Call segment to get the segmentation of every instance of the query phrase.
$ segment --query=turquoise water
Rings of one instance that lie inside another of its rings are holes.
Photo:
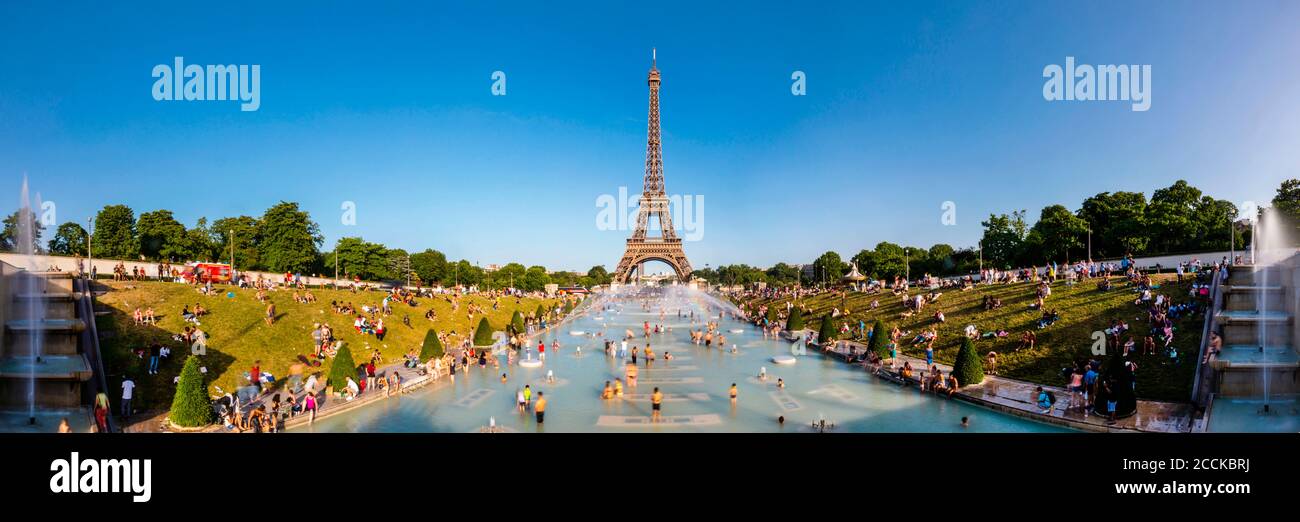
[[[1208,428],[1209,432],[1236,433],[1300,433],[1300,404],[1295,396],[1282,396],[1272,398],[1268,403],[1271,411],[1266,414],[1261,412],[1265,402],[1261,399],[1249,399],[1215,398]]]
[[[901,388],[868,375],[863,369],[809,350],[792,365],[776,365],[770,358],[793,353],[787,341],[763,338],[762,331],[728,316],[719,320],[719,329],[727,338],[727,349],[708,348],[690,343],[690,330],[701,328],[708,297],[698,292],[675,288],[667,296],[645,301],[598,297],[579,316],[542,336],[548,351],[543,368],[506,367],[503,354],[500,369],[474,367],[419,391],[325,419],[299,431],[342,432],[478,432],[493,418],[502,432],[808,432],[822,418],[835,427],[830,431],[867,432],[1054,432],[1062,429]],[[643,323],[671,325],[672,333],[651,334],[649,341],[657,359],[649,366],[639,357],[639,385],[626,387],[623,399],[600,400],[605,381],[623,376],[626,359],[604,355],[603,339],[620,340],[628,328],[638,335],[628,345],[644,347]],[[516,392],[526,384],[549,400],[544,424],[539,426],[532,415],[516,412]],[[665,395],[661,422],[652,425],[649,395],[657,385]],[[727,395],[732,382],[738,386],[738,399],[733,406]],[[963,415],[972,419],[969,428],[959,426]],[[757,379],[761,367],[766,367],[768,379]],[[546,382],[547,371],[554,373],[555,383]],[[675,360],[664,361],[664,351],[674,354]],[[694,325],[688,315],[694,309],[698,321]],[[503,370],[509,374],[505,384],[499,379]],[[785,381],[785,389],[777,388],[778,377]],[[597,338],[587,334],[605,332]]]

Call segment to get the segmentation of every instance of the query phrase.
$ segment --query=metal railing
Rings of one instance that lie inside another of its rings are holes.
[[[81,333],[81,342],[83,353],[91,367],[93,375],[92,379],[93,385],[90,392],[92,412],[95,404],[94,399],[97,393],[108,393],[107,380],[102,361],[94,307],[93,282],[89,279],[80,277],[75,280],[81,292],[81,296],[78,300],[78,314],[83,320],[86,326]],[[105,417],[107,432],[111,433],[115,431],[113,416],[111,409]]]
[[[1204,323],[1201,342],[1197,357],[1197,364],[1191,397],[1193,405],[1202,410],[1207,406],[1205,403],[1210,391],[1206,382],[1212,378],[1213,369],[1205,362],[1211,335],[1217,329],[1217,313],[1223,305],[1223,285],[1227,282],[1222,280],[1222,270],[1216,269],[1212,278],[1210,291],[1211,303],[1206,312],[1206,318]]]

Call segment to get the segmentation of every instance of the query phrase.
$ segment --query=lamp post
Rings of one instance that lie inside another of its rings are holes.
[[[93,283],[94,275],[94,271],[93,254],[91,248],[93,222],[93,218],[89,217],[87,219],[87,259],[88,261],[86,275]]]

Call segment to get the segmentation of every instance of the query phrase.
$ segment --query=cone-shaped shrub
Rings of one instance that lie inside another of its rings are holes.
[[[882,321],[878,320],[873,324],[870,338],[868,342],[868,350],[877,354],[882,360],[889,358],[887,336],[888,334]]]
[[[769,306],[766,314],[766,318],[769,324],[775,324],[779,319],[779,315],[776,306]]]
[[[537,308],[535,312],[536,319],[539,321],[543,320],[546,314],[547,310],[543,304],[539,303]]]
[[[172,423],[184,427],[198,427],[205,426],[211,422],[214,414],[210,401],[203,373],[199,370],[200,364],[199,358],[195,356],[189,356],[184,364],[170,410],[169,417]]]
[[[965,386],[982,382],[984,375],[982,365],[982,360],[975,348],[974,343],[969,337],[963,339],[961,346],[957,355],[953,370],[960,386]]]
[[[804,328],[804,321],[802,309],[798,307],[795,307],[791,309],[785,329],[791,331],[800,330]]]
[[[332,363],[328,377],[328,384],[334,388],[336,392],[341,390],[347,386],[347,378],[351,377],[355,379],[357,375],[356,370],[357,365],[354,360],[348,345],[345,343],[338,351]]]
[[[510,333],[513,335],[516,334],[522,334],[527,331],[523,316],[517,309],[512,316],[510,325],[512,330]]]
[[[493,330],[487,318],[482,317],[474,334],[473,340],[474,346],[489,346],[495,343],[492,337]]]
[[[571,300],[565,299],[563,309],[563,315],[567,315],[572,312],[574,308],[574,304]]]
[[[820,326],[817,341],[819,345],[826,345],[835,339],[836,333],[832,317],[828,314],[823,316]]]
[[[423,362],[444,356],[445,350],[435,330],[430,328],[427,332],[422,345],[420,355],[420,361]]]

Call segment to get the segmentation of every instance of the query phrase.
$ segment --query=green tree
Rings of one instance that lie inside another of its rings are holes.
[[[882,321],[876,320],[872,327],[871,335],[868,344],[868,350],[878,355],[882,360],[889,358],[889,352],[886,340],[888,334]]]
[[[951,245],[939,243],[931,246],[927,253],[926,257],[929,262],[926,271],[932,274],[941,275],[959,274],[964,272],[955,270],[957,266],[956,251]]]
[[[1187,249],[1195,244],[1198,230],[1193,218],[1202,195],[1201,191],[1183,180],[1179,180],[1169,187],[1156,190],[1152,196],[1147,215],[1148,232],[1150,236],[1150,244],[1154,251],[1148,253],[1163,253],[1181,251]]]
[[[410,263],[412,269],[422,282],[429,283],[441,283],[447,281],[448,278],[447,269],[448,271],[447,260],[444,254],[436,250],[431,249],[427,249],[422,252],[411,255]]]
[[[587,276],[590,277],[594,285],[605,285],[610,283],[612,279],[606,268],[602,265],[597,265],[588,270]]]
[[[829,284],[837,283],[844,274],[846,269],[845,265],[838,254],[832,251],[828,251],[814,261],[814,277],[817,282]]]
[[[982,382],[984,378],[982,363],[982,359],[976,351],[973,341],[969,338],[963,338],[953,369],[960,386],[965,386]]]
[[[197,261],[218,261],[229,260],[224,258],[221,245],[205,217],[201,217],[197,221],[195,226],[187,230],[185,239],[187,255],[188,258]]]
[[[181,371],[169,414],[170,421],[180,427],[200,427],[205,426],[212,422],[214,415],[204,375],[200,370],[200,359],[196,356],[188,356]]]
[[[443,357],[445,350],[435,330],[430,328],[426,333],[421,347],[420,358],[420,362],[426,362],[432,359]]]
[[[767,310],[766,316],[766,320],[771,324],[776,324],[779,320],[779,314],[777,308],[774,306],[769,306]]]
[[[368,242],[358,237],[344,237],[337,240],[334,251],[337,255],[340,273],[352,276],[358,276],[365,280],[373,281],[388,278],[388,251],[383,245]]]
[[[213,222],[210,228],[213,238],[213,247],[221,253],[216,257],[224,261],[229,261],[233,249],[235,268],[241,270],[261,270],[266,268],[262,261],[258,246],[260,235],[260,223],[258,219],[250,216],[239,216],[219,219]]]
[[[1295,226],[1300,226],[1300,179],[1286,179],[1279,186],[1272,201],[1272,208],[1282,215],[1285,219]],[[1240,218],[1248,218],[1256,216],[1240,216]]]
[[[1097,259],[1114,258],[1123,256],[1129,253],[1140,254],[1145,252],[1150,238],[1146,226],[1147,201],[1145,195],[1139,192],[1102,192],[1084,200],[1078,214],[1092,232],[1093,257]]]
[[[492,336],[493,330],[487,318],[482,317],[474,333],[473,342],[475,346],[489,346],[494,344],[495,342]]]
[[[54,238],[51,239],[48,245],[50,253],[60,255],[85,255],[87,251],[87,234],[85,229],[77,223],[73,222],[65,222],[57,228]]]
[[[1009,268],[1016,264],[1020,257],[1028,231],[1028,227],[1024,219],[1025,211],[1020,210],[1012,213],[999,215],[991,214],[988,220],[981,222],[984,231],[980,244],[983,250],[986,263],[1001,268]]]
[[[783,262],[778,262],[766,271],[768,284],[782,285],[782,286],[796,283],[799,278],[799,269],[796,267]]]
[[[327,379],[327,383],[334,388],[336,392],[347,386],[347,378],[357,379],[358,374],[356,370],[357,365],[351,353],[349,346],[345,343],[337,352],[331,366]]]
[[[552,282],[544,267],[540,266],[533,266],[528,268],[522,279],[522,285],[517,279],[516,284],[520,286],[526,291],[542,291],[546,285]]]
[[[1040,252],[1042,258],[1025,260],[1032,264],[1055,261],[1062,262],[1070,258],[1071,251],[1075,260],[1086,257],[1084,240],[1088,229],[1087,223],[1062,205],[1052,205],[1042,209],[1039,220],[1032,227],[1026,240],[1027,250]]]
[[[104,259],[135,259],[140,251],[135,218],[133,210],[125,205],[109,205],[100,210],[96,216],[91,244],[94,257]]]
[[[786,325],[786,330],[791,331],[796,331],[804,328],[804,321],[802,309],[796,306],[791,308]]]
[[[519,310],[515,310],[512,316],[510,324],[513,331],[509,332],[513,335],[526,333],[527,331],[526,325],[523,316]]]
[[[32,246],[34,252],[39,252],[41,248],[40,238],[44,230],[44,226],[34,211],[30,209],[21,209],[15,211],[3,220],[3,229],[0,233],[0,250],[9,251],[19,251],[20,236],[22,227],[23,214],[30,216],[33,229]]]
[[[182,224],[175,220],[170,210],[158,210],[142,213],[136,225],[139,238],[139,254],[148,260],[167,260],[172,261],[183,260],[189,253],[186,230]]]
[[[300,210],[298,204],[281,201],[266,211],[260,221],[259,251],[266,269],[276,272],[310,272],[319,259],[318,247],[323,241],[318,225],[312,220],[307,212]]]
[[[866,268],[859,264],[859,269],[874,277],[888,280],[894,277],[905,275],[905,251],[903,247],[890,242],[879,242],[874,248],[870,256],[864,256],[864,260],[871,261]]]
[[[835,340],[836,336],[836,330],[831,315],[828,314],[823,316],[819,327],[817,340],[818,344],[824,346]]]

